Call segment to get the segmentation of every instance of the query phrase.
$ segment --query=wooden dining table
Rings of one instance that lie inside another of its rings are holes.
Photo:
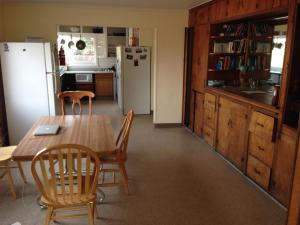
[[[50,146],[60,144],[80,144],[89,147],[100,155],[105,153],[106,154],[115,150],[115,145],[113,129],[111,123],[110,117],[106,115],[65,115],[63,116],[50,116],[42,117],[37,121],[34,124],[17,146],[13,154],[13,159],[17,161],[31,161],[38,152],[43,149]],[[56,135],[36,136],[34,135],[36,131],[41,125],[59,125],[60,129]]]

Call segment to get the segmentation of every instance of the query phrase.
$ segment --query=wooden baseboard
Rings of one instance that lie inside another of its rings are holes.
[[[157,123],[153,125],[156,127],[154,128],[169,128],[180,127],[183,125],[180,123]]]

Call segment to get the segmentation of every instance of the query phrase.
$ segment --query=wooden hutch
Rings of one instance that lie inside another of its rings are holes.
[[[214,0],[189,10],[189,27],[186,31],[184,111],[183,116],[184,124],[190,128],[195,134],[203,138],[216,151],[229,161],[238,169],[286,207],[290,209],[289,214],[288,225],[300,225],[300,152],[298,152],[300,99],[300,65],[296,64],[300,57],[300,0]],[[274,48],[284,48],[284,53],[282,70],[277,73],[271,64]],[[280,35],[285,37],[285,44],[275,42]]]

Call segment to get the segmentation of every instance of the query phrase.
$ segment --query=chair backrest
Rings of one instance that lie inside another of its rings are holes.
[[[72,109],[74,116],[76,113],[76,111],[75,108],[77,104],[79,107],[79,115],[83,114],[82,113],[82,108],[81,99],[84,97],[88,97],[89,99],[89,115],[92,115],[92,98],[96,97],[94,96],[96,95],[92,92],[88,91],[67,91],[59,93],[57,95],[60,100],[61,105],[61,109],[62,115],[65,115],[65,106],[64,101],[66,97],[68,97],[72,99]]]
[[[40,151],[34,158],[31,165],[31,171],[39,189],[45,199],[52,205],[69,205],[76,201],[76,203],[83,201],[81,197],[84,196],[89,196],[95,194],[97,185],[100,165],[100,161],[96,153],[92,150],[84,146],[72,144],[63,144],[61,145],[57,145],[46,148]],[[58,163],[55,163],[56,159]]]
[[[133,110],[130,110],[127,114],[123,120],[122,126],[116,141],[117,151],[122,159],[122,160],[126,160],[127,158],[127,149],[129,137],[129,135],[133,119],[134,114]]]

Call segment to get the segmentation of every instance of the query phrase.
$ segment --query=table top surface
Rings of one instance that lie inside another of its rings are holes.
[[[106,115],[91,115],[93,116],[84,115],[80,116],[67,115],[63,116],[49,116],[40,118],[27,133],[20,142],[13,154],[13,160],[32,160],[39,151],[47,147],[58,144],[80,144],[88,147],[100,154],[105,152],[109,152],[115,150],[115,144],[113,131],[110,118]],[[60,129],[57,135],[37,136],[33,135],[40,125],[59,125]]]

